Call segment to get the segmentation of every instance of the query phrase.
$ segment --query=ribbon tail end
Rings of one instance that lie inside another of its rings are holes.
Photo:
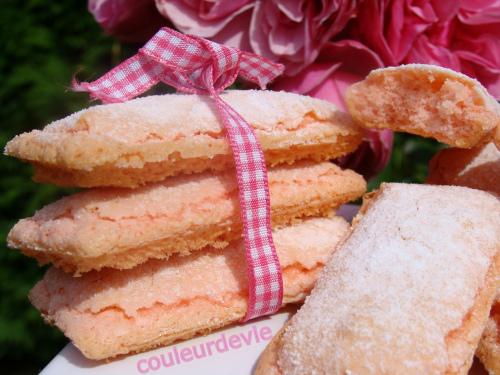
[[[87,92],[89,91],[88,86],[88,82],[82,82],[80,83],[76,78],[76,76],[73,76],[71,83],[71,90],[75,92]]]

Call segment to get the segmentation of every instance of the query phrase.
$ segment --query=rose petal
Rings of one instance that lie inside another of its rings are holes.
[[[250,39],[250,44],[254,52],[258,54],[267,58],[277,60],[273,54],[269,47],[267,34],[270,30],[270,27],[265,23],[261,23],[261,20],[264,14],[265,14],[264,9],[265,4],[260,1],[256,3],[252,13],[252,17],[250,25],[249,35]]]
[[[249,42],[249,34],[250,24],[252,13],[250,12],[244,12],[230,22],[218,33],[210,39],[216,42],[222,44],[235,47],[243,50],[252,52],[251,46]]]
[[[432,7],[440,22],[444,22],[450,20],[456,16],[458,12],[460,7],[463,6],[463,0],[459,1],[451,1],[435,0],[431,0]],[[472,0],[475,1],[477,0]]]
[[[431,6],[428,4],[422,8],[407,5],[407,2],[394,1],[392,5],[392,9],[390,27],[387,33],[387,42],[397,64],[399,64],[404,58],[412,47],[413,42],[428,28],[438,19]]]
[[[359,35],[359,39],[368,47],[377,53],[386,65],[397,65],[398,62],[386,40],[384,33],[384,15],[389,2],[385,0],[379,1],[368,1],[363,3],[359,10],[358,16],[356,20],[354,34]],[[396,17],[401,19],[401,15]]]
[[[393,132],[389,130],[383,130],[379,131],[373,130],[367,130],[365,133],[365,142],[362,143],[356,152],[336,160],[335,162],[343,168],[349,168],[353,169],[364,176],[368,180],[376,176],[379,172],[383,170],[389,161],[392,152],[393,138]]]
[[[208,12],[199,12],[199,17],[204,20],[209,21],[217,20],[227,16],[232,19],[236,18],[234,12],[240,11],[243,6],[254,1],[252,0],[220,0],[215,2],[207,1],[202,1],[202,3],[205,7],[209,9]],[[209,3],[212,6],[208,6]]]
[[[431,43],[426,35],[421,35],[415,42],[412,49],[407,56],[404,63],[418,63],[433,64],[449,68],[460,72],[461,65],[457,56],[447,48],[435,45]]]
[[[269,45],[270,49],[274,55],[285,57],[286,56],[293,56],[300,52],[304,47],[305,23],[289,23],[286,28],[280,27],[276,27],[272,29],[268,36]]]
[[[157,11],[154,4],[154,0],[89,0],[88,5],[89,12],[93,15],[96,20],[107,33],[113,35],[126,42],[143,42],[152,36],[162,25],[166,24],[166,22]]]
[[[360,80],[360,76],[347,71],[336,69],[329,78],[310,92],[309,95],[334,103],[341,109],[345,110],[346,106],[344,98],[344,94],[347,88],[352,84]]]
[[[304,1],[290,0],[283,0],[276,2],[276,5],[281,12],[285,14],[287,18],[294,22],[298,23],[303,21],[304,17],[303,6],[304,8]]]
[[[342,30],[350,19],[355,15],[358,0],[322,0],[320,5],[313,1],[297,0],[269,0],[267,1],[257,1],[253,11],[250,32],[250,44],[256,53],[284,64],[286,68],[285,74],[290,76],[298,74],[303,68],[315,60],[320,50],[331,38]]]
[[[310,93],[319,86],[322,85],[341,64],[340,62],[335,64],[329,63],[316,63],[312,64],[297,75],[293,77],[287,77],[278,80],[274,86],[275,89],[298,93]],[[336,103],[338,102],[329,100]]]
[[[457,51],[456,54],[460,59],[462,66],[462,71],[468,75],[477,78],[495,99],[500,100],[500,65],[495,65],[481,56],[469,51]]]
[[[500,0],[460,0],[460,9],[458,17],[461,22],[472,25],[476,25],[490,23],[498,23],[500,19]]]
[[[185,1],[179,0],[156,0],[156,6],[158,10],[162,15],[170,20],[174,24],[176,28],[185,33],[199,36],[207,38],[213,37],[229,24],[232,20],[241,15],[245,12],[250,11],[253,6],[252,3],[246,5],[235,11],[226,18],[221,18],[216,21],[202,19],[198,14],[198,9],[189,6]]]
[[[322,98],[334,103],[341,108],[346,108],[343,99],[343,95],[347,86],[362,79],[373,69],[384,66],[382,60],[372,51],[365,46],[358,42],[353,40],[343,40],[336,42],[329,42],[321,51],[318,57],[314,63],[310,65],[299,74],[292,77],[285,77],[278,79],[273,87],[279,89],[300,93]]]

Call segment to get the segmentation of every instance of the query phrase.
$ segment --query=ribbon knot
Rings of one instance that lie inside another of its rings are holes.
[[[165,69],[159,78],[166,83],[175,87],[181,91],[192,93],[209,95],[215,93],[220,93],[234,82],[238,75],[240,64],[240,56],[242,52],[235,48],[225,46],[200,38],[181,34],[168,29],[162,29],[138,52],[160,63]]]
[[[233,83],[238,75],[257,84],[264,90],[268,83],[283,72],[283,66],[270,61],[260,56],[216,43],[199,37],[185,35],[167,28],[162,28],[140,49],[138,53],[116,67],[102,77],[93,82],[73,83],[73,90],[78,91],[86,91],[95,99],[99,99],[106,103],[121,102],[128,100],[141,94],[160,81],[174,87],[180,91],[193,94],[210,95],[218,94]]]
[[[270,214],[270,201],[266,166],[263,153],[251,126],[227,103],[218,95],[234,82],[238,75],[257,84],[264,89],[268,83],[283,72],[283,66],[272,62],[260,56],[193,36],[188,36],[167,28],[162,28],[136,54],[119,65],[94,82],[73,83],[74,91],[87,91],[92,98],[101,100],[106,103],[126,101],[141,94],[155,84],[161,81],[183,92],[211,96],[215,103],[218,114],[226,130],[226,134],[232,149],[238,184],[249,285],[248,292],[248,308],[244,321],[277,311],[282,306],[283,284],[280,266],[272,238]]]

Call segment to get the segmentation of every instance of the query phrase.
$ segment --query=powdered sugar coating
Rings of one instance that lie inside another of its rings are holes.
[[[54,268],[49,270],[44,282],[49,290],[54,291],[47,311],[54,311],[64,306],[95,313],[109,306],[119,306],[127,316],[134,317],[141,308],[148,308],[156,303],[171,304],[183,299],[190,299],[200,295],[205,295],[219,302],[223,291],[241,292],[246,290],[247,285],[243,247],[241,241],[236,241],[223,250],[212,249],[184,257],[174,257],[169,260],[153,260],[132,269],[119,271],[110,269],[91,272],[80,277],[73,277]],[[296,263],[307,269],[313,269],[319,263],[324,263],[333,250],[334,246],[347,232],[349,227],[346,221],[338,216],[331,218],[315,218],[287,227],[275,230],[274,237],[281,265],[285,268]],[[64,293],[55,293],[60,287],[64,287]]]
[[[51,123],[44,130],[49,133],[84,131],[96,136],[105,136],[124,143],[143,143],[152,139],[171,140],[203,134],[220,134],[223,130],[223,126],[217,116],[213,100],[207,96],[186,94],[169,94],[158,96],[151,96],[135,99],[122,103],[95,106],[72,115],[62,120]],[[311,112],[318,120],[329,120],[337,109],[333,104],[317,99],[291,93],[255,90],[231,90],[220,95],[257,130],[265,132],[278,132],[288,130],[297,130],[305,115]],[[84,122],[87,126],[83,127]]]
[[[466,188],[399,184],[385,184],[362,215],[348,239],[332,256],[311,295],[291,322],[283,337],[283,345],[279,350],[279,366],[283,374],[379,374],[383,373],[422,374],[466,373],[486,319],[489,306],[498,281],[494,276],[500,265],[499,249],[500,239],[500,202],[493,196],[483,192]],[[473,308],[479,293],[487,293],[479,314]],[[463,325],[469,324],[469,320],[473,321],[465,333],[461,331]]]
[[[172,94],[139,98],[123,103],[94,106],[52,123],[43,130],[37,130],[17,136],[6,145],[5,153],[47,167],[60,169],[64,171],[88,171],[103,168],[110,173],[115,169],[140,169],[155,163],[166,163],[165,176],[192,171],[192,163],[197,162],[196,171],[211,169],[210,160],[231,155],[223,126],[218,117],[213,102],[209,97],[197,95]],[[347,114],[338,110],[333,104],[306,96],[282,92],[247,90],[242,91],[232,90],[222,94],[222,98],[230,104],[254,128],[270,164],[289,162],[314,155],[314,150],[302,155],[296,152],[306,148],[323,147],[318,155],[321,159],[337,157],[353,150],[361,141],[362,135]],[[180,161],[188,164],[179,170],[175,164]],[[287,157],[282,151],[294,147]],[[205,163],[202,170],[198,159]],[[126,173],[136,173],[141,172],[132,170]],[[281,153],[278,159],[274,153]]]
[[[82,272],[103,267],[130,268],[151,258],[164,258],[176,252],[188,253],[208,245],[225,246],[228,240],[241,237],[241,227],[236,179],[232,171],[223,174],[212,175],[208,173],[171,179],[134,190],[124,189],[99,189],[89,190],[64,198],[45,207],[30,218],[20,220],[9,233],[8,240],[10,246],[18,248],[42,261],[52,261],[71,272],[76,270]],[[316,216],[362,195],[367,187],[364,179],[353,171],[343,170],[331,163],[299,163],[292,166],[277,167],[269,170],[269,183],[271,198],[272,219],[274,224],[284,224],[302,216]]]
[[[31,301],[49,319],[65,332],[86,355],[95,358],[103,358],[150,346],[151,341],[162,335],[180,337],[185,330],[195,329],[211,323],[216,327],[219,322],[229,320],[226,324],[243,316],[246,308],[246,267],[242,242],[238,241],[222,250],[207,248],[201,252],[185,257],[174,257],[168,260],[153,260],[132,269],[123,271],[107,269],[91,272],[76,278],[54,268],[49,270],[42,281],[37,284],[30,294]],[[349,232],[349,224],[340,217],[315,218],[274,231],[274,238],[284,277],[285,302],[298,301],[311,289],[319,270],[333,251],[336,244]],[[213,306],[224,306],[228,311],[211,316],[209,307],[205,311],[197,309],[196,300],[202,300]],[[169,323],[169,319],[186,306],[184,314],[190,317],[185,326]],[[156,310],[162,310],[162,314],[158,316]]]

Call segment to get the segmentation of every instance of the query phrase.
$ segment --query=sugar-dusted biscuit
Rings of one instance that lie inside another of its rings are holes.
[[[463,74],[433,65],[412,64],[374,70],[364,80],[349,87],[346,93],[347,106],[352,116],[364,127],[382,129],[391,129],[434,138],[455,147],[468,148],[474,146],[486,138],[492,137],[493,130],[500,124],[500,112],[499,105],[479,82]]]
[[[488,371],[490,375],[500,375],[500,293],[498,293],[490,312],[490,317],[488,321],[477,350],[476,355],[480,360]]]
[[[38,211],[33,217],[21,220],[14,226],[8,236],[8,246],[21,249],[24,254],[34,257],[42,263],[51,262],[69,272],[79,273],[104,267],[130,268],[151,258],[164,258],[176,252],[184,254],[211,245],[219,248],[226,246],[228,241],[241,237],[241,224],[236,180],[233,171],[222,174],[214,175],[207,173],[180,177],[133,190],[113,188],[89,190],[64,198]],[[326,215],[333,208],[361,196],[367,187],[364,179],[353,171],[343,170],[329,162],[315,163],[302,163],[274,168],[269,171],[269,183],[273,225],[283,225],[305,216]]]
[[[449,148],[438,152],[431,160],[429,164],[429,172],[427,182],[431,184],[446,185],[454,185],[465,186],[477,189],[488,191],[500,196],[500,152],[493,143],[489,143],[471,149]]]
[[[144,350],[208,332],[237,321],[244,317],[247,306],[247,290],[246,267],[243,245],[241,240],[221,250],[212,248],[184,257],[175,256],[167,260],[153,260],[129,270],[105,269],[88,273],[80,277],[74,277],[52,267],[30,293],[30,299],[48,321],[58,326],[89,359],[102,359]],[[320,271],[337,244],[349,232],[349,224],[340,217],[314,218],[274,231],[274,238],[282,269],[284,285],[284,303],[301,301],[312,288]]]
[[[499,283],[500,261],[500,202],[492,194],[463,187],[399,184],[384,184],[378,191],[367,198],[354,222],[352,231],[330,258],[310,295],[305,303],[263,355],[256,374],[280,374],[284,375],[307,374],[355,374],[359,375],[376,374],[467,374],[484,327]]]
[[[101,186],[135,187],[150,182],[164,180],[167,176],[210,170],[223,170],[233,166],[232,154],[221,122],[210,98],[196,95],[173,94],[135,99],[124,103],[94,106],[48,125],[43,131],[37,130],[17,136],[6,145],[5,153],[32,163],[35,167],[35,180],[67,186],[94,187]],[[362,139],[362,134],[354,124],[349,115],[336,109],[334,105],[325,101],[291,93],[267,91],[234,90],[223,93],[222,98],[244,117],[254,129],[264,151],[267,163],[271,166],[303,159],[324,160],[335,158],[355,150]]]

